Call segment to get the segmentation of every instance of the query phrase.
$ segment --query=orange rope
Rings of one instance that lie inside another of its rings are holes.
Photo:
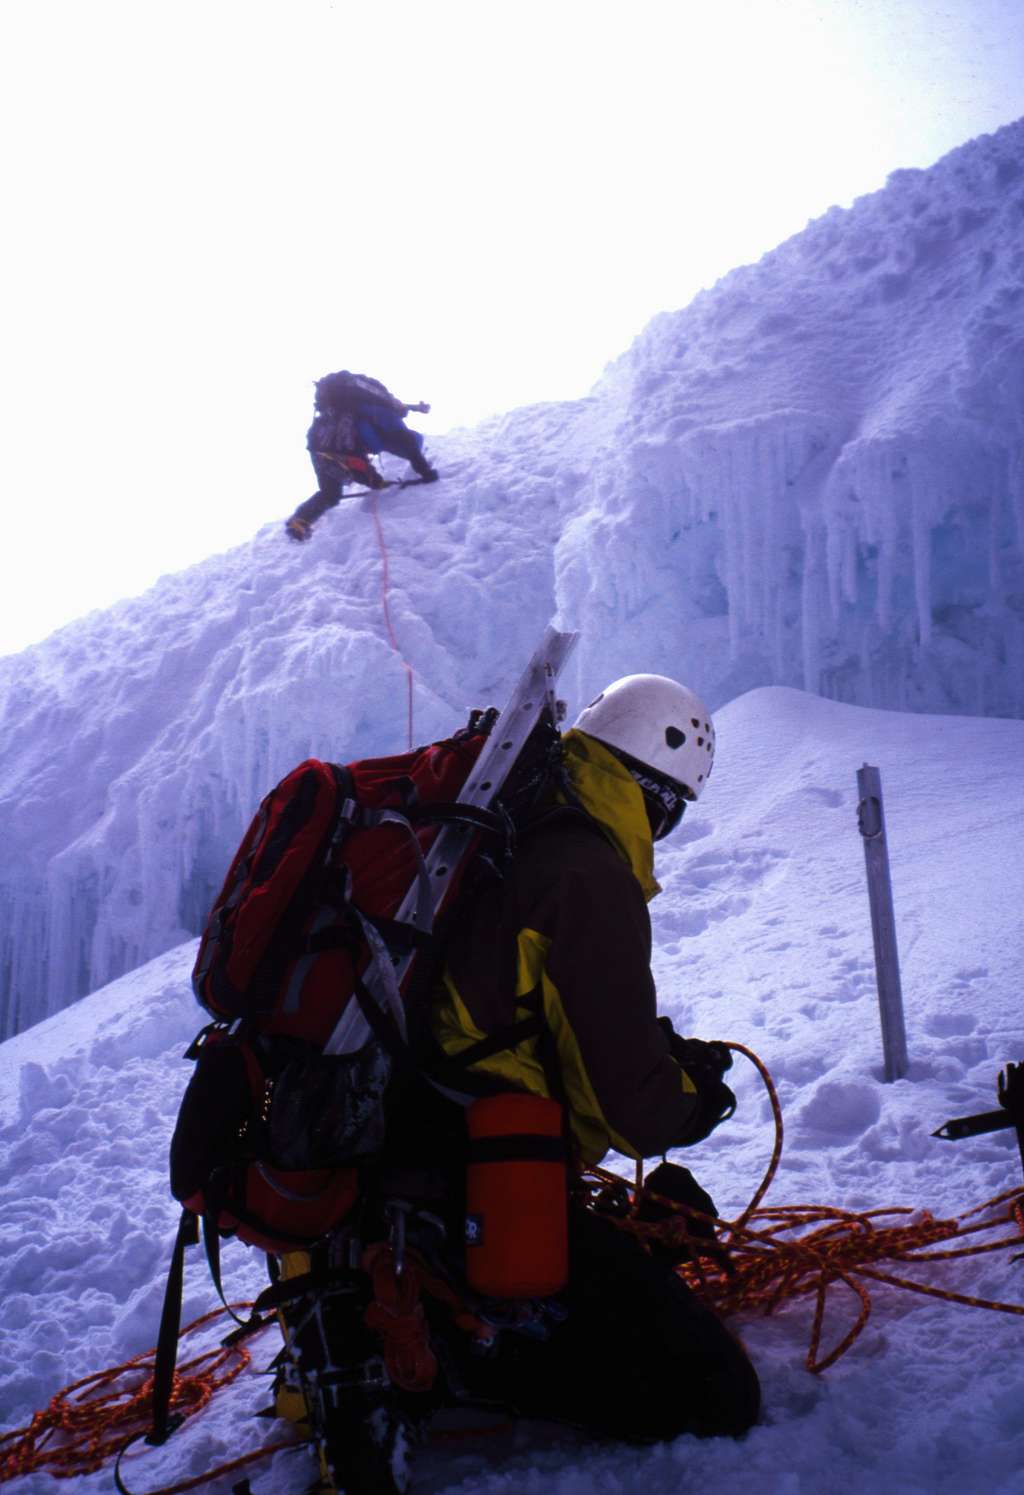
[[[643,1240],[686,1249],[691,1258],[676,1270],[722,1316],[745,1312],[773,1313],[787,1298],[814,1295],[814,1309],[806,1365],[813,1373],[825,1370],[850,1348],[870,1318],[871,1298],[862,1278],[962,1305],[1024,1316],[1024,1305],[973,1297],[880,1270],[878,1264],[887,1261],[909,1264],[956,1259],[1019,1246],[1024,1236],[1024,1192],[1011,1190],[950,1220],[938,1220],[928,1211],[917,1212],[905,1207],[856,1212],[819,1205],[798,1205],[764,1209],[759,1207],[774,1178],[782,1152],[783,1127],[780,1103],[770,1075],[758,1056],[741,1044],[727,1045],[750,1059],[765,1081],[775,1120],[775,1142],[766,1173],[748,1206],[734,1222],[716,1220],[717,1240],[713,1245],[687,1229],[687,1218],[711,1224],[709,1216],[648,1190],[643,1197],[673,1211],[673,1219],[651,1224],[635,1218],[641,1196],[620,1177],[595,1168],[586,1173],[628,1200],[628,1212],[614,1222]],[[856,1298],[856,1316],[851,1327],[831,1350],[822,1355],[821,1342],[830,1286],[840,1282]],[[976,1244],[927,1249],[974,1235],[1003,1229],[1009,1224],[1016,1232]],[[882,1224],[883,1218],[916,1215],[915,1220]]]
[[[757,1209],[773,1181],[781,1159],[784,1136],[784,1130],[781,1106],[775,1085],[767,1068],[758,1056],[749,1048],[739,1043],[731,1042],[725,1045],[730,1049],[743,1055],[756,1067],[767,1089],[775,1124],[775,1139],[770,1160],[762,1181],[745,1210],[736,1223],[737,1228],[744,1226]]]
[[[383,612],[388,639],[407,674],[407,717],[408,747],[411,752],[414,746],[414,727],[413,710],[414,688],[414,672],[402,654],[391,621],[389,602],[390,583],[389,558],[379,514],[377,491],[371,493],[371,506],[382,562],[382,600]]]
[[[767,1222],[764,1230],[726,1223],[722,1226],[730,1262],[729,1270],[705,1262],[699,1275],[688,1265],[679,1270],[686,1281],[705,1294],[714,1308],[725,1315],[748,1310],[771,1314],[785,1299],[814,1293],[815,1307],[806,1364],[811,1371],[823,1371],[848,1350],[868,1321],[872,1305],[864,1278],[950,1302],[1024,1316],[1024,1306],[970,1296],[879,1270],[876,1263],[888,1261],[914,1265],[935,1260],[949,1260],[1020,1245],[1020,1236],[1003,1236],[982,1244],[934,1251],[927,1249],[939,1242],[953,1242],[972,1232],[996,1230],[1016,1222],[1009,1200],[1016,1195],[1002,1195],[980,1207],[991,1211],[986,1219],[965,1229],[962,1217],[940,1221],[927,1210],[908,1223],[874,1224],[886,1217],[912,1215],[908,1209],[882,1209],[859,1213],[822,1206],[794,1206],[755,1212],[758,1222]],[[826,1356],[820,1354],[823,1322],[829,1286],[840,1281],[858,1300],[857,1318],[850,1330]]]
[[[40,1469],[57,1478],[72,1478],[93,1473],[114,1457],[131,1441],[148,1433],[152,1424],[153,1372],[156,1350],[147,1351],[119,1366],[89,1375],[56,1393],[45,1410],[35,1413],[29,1425],[0,1435],[0,1483]],[[217,1391],[233,1382],[250,1364],[249,1349],[238,1343],[208,1350],[179,1365],[174,1377],[170,1410],[188,1419],[204,1408]],[[261,1447],[203,1475],[164,1488],[158,1495],[175,1495],[295,1443],[281,1442]],[[228,1310],[220,1306],[182,1329],[183,1339]]]

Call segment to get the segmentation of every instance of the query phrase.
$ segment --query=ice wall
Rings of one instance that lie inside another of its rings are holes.
[[[390,500],[380,515],[389,564],[388,611],[403,654],[392,649],[384,616],[383,559],[372,514],[359,499],[325,523],[309,550],[293,547],[279,526],[268,527],[246,546],[162,581],[145,596],[82,619],[33,649],[0,661],[0,820],[8,854],[0,868],[0,961],[4,1033],[18,1030],[198,930],[225,873],[228,857],[263,794],[298,761],[311,755],[343,760],[407,747],[408,660],[413,670],[414,729],[418,740],[440,736],[460,725],[471,705],[501,700],[553,611],[552,533],[539,526],[532,541],[515,535],[518,521],[499,494],[470,486],[472,506],[439,495],[427,518],[414,491]]]
[[[394,649],[384,612],[384,554],[369,501],[352,500],[326,517],[308,548],[291,547],[274,525],[243,547],[162,581],[143,597],[81,620],[0,667],[0,1034],[15,1031],[197,931],[248,816],[273,781],[308,754],[341,759],[406,747],[409,665],[417,741],[451,730],[470,706],[499,703],[551,616],[584,633],[564,689],[574,708],[619,673],[656,669],[691,682],[716,706],[759,684],[793,685],[857,704],[971,714],[1024,715],[1024,176],[1024,122],[965,146],[927,172],[898,172],[883,191],[825,216],[756,265],[735,271],[683,311],[659,316],[584,401],[526,408],[431,444],[445,481],[380,499]]]
[[[1024,506],[1024,125],[1023,121],[953,152],[930,171],[897,171],[883,191],[828,214],[755,265],[736,270],[683,311],[658,317],[598,387],[622,409],[617,440],[590,474],[573,533],[559,552],[559,602],[587,635],[579,667],[586,674],[610,645],[621,660],[638,610],[637,579],[654,563],[641,607],[661,667],[712,676],[708,693],[717,701],[770,679],[861,704],[1010,715],[1024,712],[1024,576],[1020,559]],[[594,556],[579,554],[580,538],[596,541]]]

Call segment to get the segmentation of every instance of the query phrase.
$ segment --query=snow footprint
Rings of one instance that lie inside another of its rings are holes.
[[[808,785],[804,785],[803,791],[806,795],[830,808],[839,808],[843,803],[844,796],[841,792],[831,788]]]
[[[954,1009],[935,1009],[925,1017],[924,1031],[931,1036],[944,1037],[971,1034],[977,1025],[977,1017],[968,1009],[960,1007]]]
[[[878,1122],[881,1110],[879,1095],[874,1085],[860,1080],[829,1080],[819,1085],[813,1095],[797,1114],[797,1124],[801,1130],[818,1132],[826,1135],[836,1143],[857,1138]]]
[[[788,857],[788,851],[771,847],[740,847],[728,852],[718,849],[707,850],[690,859],[686,866],[687,877],[699,888],[712,886],[725,892],[736,885],[746,888],[766,880]]]
[[[855,956],[845,956],[838,960],[838,979],[831,993],[833,999],[840,1002],[853,1002],[876,990],[875,968],[873,959]],[[842,955],[841,949],[831,948],[826,952],[830,960]]]

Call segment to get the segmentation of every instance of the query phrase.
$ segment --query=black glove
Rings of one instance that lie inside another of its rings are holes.
[[[668,1259],[674,1266],[702,1256],[714,1259],[726,1274],[733,1275],[734,1270],[727,1253],[718,1242],[715,1220],[719,1214],[713,1200],[685,1167],[663,1160],[644,1180],[636,1214],[639,1221],[660,1224],[676,1221],[676,1228],[667,1230],[664,1235],[646,1237],[646,1245],[653,1258]],[[701,1212],[701,1217],[675,1211],[660,1199],[671,1200]],[[651,1195],[661,1196],[656,1201]]]
[[[705,1191],[687,1168],[664,1160],[644,1177],[637,1217],[645,1221],[657,1222],[673,1218],[675,1213],[671,1208],[652,1199],[650,1195],[655,1194],[697,1210],[713,1219],[718,1215],[717,1207],[709,1194]],[[691,1233],[698,1236],[714,1238],[714,1230],[711,1221],[691,1219]]]
[[[668,1039],[671,1055],[684,1070],[696,1087],[696,1106],[689,1130],[677,1145],[686,1146],[704,1139],[723,1121],[729,1118],[736,1110],[736,1100],[732,1091],[723,1083],[722,1075],[732,1066],[732,1053],[724,1043],[682,1037],[675,1033],[669,1018],[663,1017],[658,1020]]]

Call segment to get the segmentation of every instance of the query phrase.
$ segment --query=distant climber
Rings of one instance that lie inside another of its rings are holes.
[[[382,383],[371,377],[343,370],[327,375],[317,381],[315,415],[307,435],[307,444],[319,486],[317,492],[299,506],[284,526],[290,537],[301,542],[309,538],[317,518],[340,501],[345,484],[357,482],[374,489],[387,485],[369,459],[372,453],[388,452],[407,460],[421,482],[435,482],[439,475],[423,454],[423,435],[406,427],[405,418],[412,410],[428,414],[430,407],[425,401],[409,405],[397,399]]]

